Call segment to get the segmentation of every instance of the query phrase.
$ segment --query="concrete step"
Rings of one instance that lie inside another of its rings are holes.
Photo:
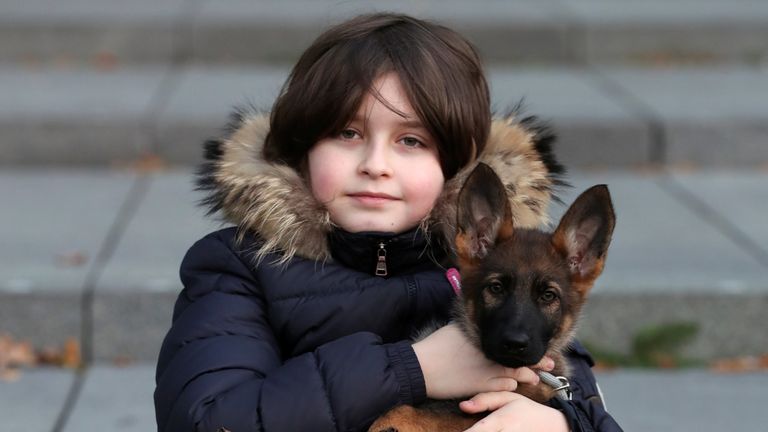
[[[721,0],[692,0],[628,2],[605,0],[561,0],[501,2],[490,0],[469,3],[458,0],[398,0],[387,2],[385,8],[379,1],[296,0],[277,2],[269,0],[229,0],[225,6],[214,0],[139,0],[129,4],[100,2],[96,0],[68,0],[64,2],[2,0],[0,6],[0,62],[35,64],[95,64],[109,66],[142,63],[189,62],[210,64],[291,63],[323,29],[355,14],[385,10],[398,11],[443,22],[461,32],[474,42],[488,61],[509,63],[586,64],[618,63],[623,64],[712,63],[731,62],[751,64],[764,63],[768,57],[768,6],[760,0],[725,1]]]
[[[221,224],[203,217],[204,211],[194,205],[201,195],[192,191],[191,171],[179,170],[146,174],[104,170],[5,170],[0,173],[0,202],[9,203],[0,214],[0,237],[5,247],[0,250],[0,330],[39,346],[60,345],[71,336],[81,341],[85,357],[108,362],[132,360],[155,361],[163,336],[169,328],[174,301],[181,288],[178,276],[179,264],[189,245]],[[579,333],[581,339],[615,351],[628,352],[632,337],[644,327],[673,322],[693,322],[700,328],[697,337],[683,350],[686,356],[702,360],[732,356],[765,354],[768,335],[755,329],[764,328],[764,315],[768,302],[768,234],[763,216],[768,212],[768,172],[739,170],[644,174],[621,171],[574,172],[570,178],[575,187],[561,194],[566,203],[587,187],[601,182],[609,185],[614,200],[618,221],[605,272],[592,292]],[[564,208],[553,208],[556,220]]]
[[[652,432],[667,430],[710,432],[726,430],[734,424],[738,424],[741,430],[754,431],[764,430],[763,410],[768,373],[718,374],[704,370],[664,371],[624,369],[615,371],[597,373],[597,379],[603,392],[608,409],[625,431]],[[118,430],[128,432],[154,430],[156,426],[151,395],[154,390],[154,364],[144,363],[125,367],[115,367],[108,364],[98,364],[77,375],[67,371],[48,369],[25,370],[18,381],[0,385],[0,401],[5,431],[45,432],[52,430],[73,431],[96,430]]]
[[[768,165],[768,99],[768,70],[731,66],[666,70],[626,68],[569,68],[493,67],[488,70],[494,108],[501,114],[524,99],[526,111],[547,120],[560,135],[557,153],[566,166],[626,168],[662,164],[710,167],[751,167]],[[32,70],[16,67],[0,67],[0,136],[0,166],[104,166],[125,164],[152,153],[173,165],[189,165],[201,162],[203,140],[220,134],[232,107],[249,103],[268,112],[289,70],[269,66],[222,68],[195,67],[173,68],[155,66],[106,72],[89,69],[59,70]]]

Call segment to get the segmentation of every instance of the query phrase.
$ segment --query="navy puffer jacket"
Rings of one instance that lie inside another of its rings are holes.
[[[350,234],[334,229],[322,207],[315,202],[298,174],[285,167],[269,165],[257,159],[267,120],[261,117],[241,116],[227,139],[208,143],[206,164],[201,171],[200,185],[209,191],[208,204],[238,226],[207,235],[191,247],[180,266],[183,286],[173,313],[173,323],[163,343],[157,367],[155,401],[158,431],[175,431],[355,431],[366,430],[373,420],[396,405],[422,403],[426,397],[423,375],[409,340],[416,330],[433,321],[447,321],[454,294],[443,269],[435,263],[450,258],[450,251],[439,238],[452,238],[450,219],[455,213],[454,198],[463,180],[462,173],[446,183],[446,190],[422,227],[396,236],[373,233]],[[517,224],[528,227],[542,222],[557,171],[544,140],[536,140],[536,129],[526,130],[527,141],[504,142],[512,130],[526,125],[508,118],[494,124],[491,139],[501,140],[503,155],[483,155],[505,181],[504,169],[511,166],[516,179],[512,189],[519,195],[510,197]],[[552,401],[553,406],[565,412],[573,431],[612,431],[621,430],[601,406],[587,353],[577,344],[569,353],[574,372],[575,399],[571,402]],[[388,278],[374,276],[377,254],[383,243],[387,253]]]

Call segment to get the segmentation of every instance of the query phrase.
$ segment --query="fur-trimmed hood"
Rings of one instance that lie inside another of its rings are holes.
[[[335,228],[326,209],[316,201],[303,177],[291,167],[266,161],[262,157],[262,147],[269,128],[269,117],[257,112],[239,111],[234,115],[226,137],[206,142],[205,162],[200,169],[197,180],[198,188],[208,193],[201,203],[207,206],[210,214],[219,212],[226,221],[236,225],[241,235],[247,232],[257,235],[263,242],[255,256],[259,259],[270,252],[280,251],[285,262],[294,256],[323,261],[330,258],[328,234]],[[520,118],[516,112],[493,121],[487,145],[478,160],[491,166],[506,186],[516,226],[537,227],[549,222],[547,211],[555,186],[562,184],[560,177],[564,171],[551,154],[551,146],[554,136],[533,117]],[[432,210],[422,222],[420,227],[427,233],[440,236],[449,246],[455,237],[456,199],[465,179],[475,166],[474,161],[445,183],[444,189]]]

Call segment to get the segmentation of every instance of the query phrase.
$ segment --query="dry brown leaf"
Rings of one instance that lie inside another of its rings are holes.
[[[27,366],[34,366],[36,363],[36,356],[31,344],[28,342],[15,341],[10,335],[4,334],[0,336],[0,369]]]
[[[130,365],[135,363],[135,360],[129,357],[125,356],[117,356],[112,359],[112,363],[114,366],[121,367],[125,367],[130,366]]]
[[[713,372],[726,373],[753,372],[768,369],[768,354],[760,356],[743,356],[725,359],[720,359],[711,363],[710,368]]]
[[[768,369],[768,354],[765,354],[759,357],[759,364],[762,369]]]
[[[15,341],[9,334],[0,334],[0,380],[5,381],[15,381],[19,379],[20,373],[19,368],[33,366],[37,364],[37,359],[31,344],[28,342],[23,342]]]
[[[594,366],[591,368],[595,371],[601,372],[605,372],[612,371],[617,369],[617,366],[613,364],[596,360]]]
[[[38,352],[38,361],[42,364],[53,366],[72,368],[76,368],[80,366],[82,362],[81,360],[80,347],[78,341],[73,338],[69,338],[65,343],[63,347],[45,347]]]
[[[71,368],[78,368],[82,366],[81,348],[76,338],[68,338],[62,347],[47,347],[37,350],[27,341],[17,341],[8,334],[0,334],[0,381],[14,381],[18,379],[21,373],[20,369],[43,365]]]
[[[82,363],[81,360],[81,353],[80,346],[78,342],[75,338],[70,337],[65,343],[63,351],[62,360],[61,365],[65,367],[74,369],[80,367]]]
[[[118,56],[114,53],[105,51],[101,51],[96,54],[93,59],[93,65],[97,70],[102,71],[113,71],[118,68],[119,64]]]
[[[56,255],[55,260],[57,265],[63,267],[79,267],[85,265],[88,261],[88,256],[84,252],[80,251],[67,251]]]
[[[130,161],[118,161],[113,163],[112,167],[117,170],[134,172],[142,174],[158,172],[167,170],[169,167],[169,163],[160,155],[148,152],[140,155],[137,159]]]
[[[10,382],[14,382],[19,380],[21,374],[18,369],[4,369],[0,368],[0,381]]]

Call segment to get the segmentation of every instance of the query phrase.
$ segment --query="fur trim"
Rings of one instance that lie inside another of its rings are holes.
[[[479,162],[487,163],[497,174],[506,188],[514,220],[514,225],[523,228],[536,228],[549,224],[548,207],[552,199],[557,199],[554,193],[556,187],[566,185],[562,178],[565,170],[555,159],[551,151],[551,146],[555,138],[554,134],[534,117],[528,117],[518,120],[516,110],[506,117],[493,120],[487,146],[476,162],[470,164],[459,172],[456,176],[445,184],[443,193],[430,214],[422,223],[422,229],[439,232],[448,245],[452,245],[457,234],[456,221],[458,195],[467,177]]]
[[[302,177],[289,167],[264,161],[261,156],[261,150],[269,125],[268,116],[239,111],[233,119],[232,134],[224,140],[213,140],[206,143],[206,161],[198,174],[198,189],[208,191],[209,195],[201,203],[209,206],[209,214],[222,210],[224,219],[238,226],[240,241],[246,232],[256,233],[263,242],[254,256],[259,261],[270,252],[282,252],[281,262],[286,262],[295,255],[323,261],[330,257],[327,241],[327,235],[332,227],[328,213],[314,198]]]
[[[239,110],[233,116],[226,139],[207,141],[205,155],[206,161],[198,171],[197,188],[209,194],[200,202],[209,208],[209,214],[220,212],[225,220],[238,226],[241,240],[246,231],[255,234],[263,241],[254,255],[259,261],[270,252],[281,252],[281,262],[286,262],[294,256],[323,261],[330,257],[327,237],[333,226],[326,209],[315,200],[303,178],[293,169],[284,165],[264,161],[260,152],[269,127],[269,116],[252,110]],[[565,170],[555,160],[551,152],[554,135],[533,117],[519,119],[515,111],[508,116],[493,121],[488,143],[478,160],[487,163],[499,174],[508,191],[516,226],[535,227],[548,223],[547,209],[555,187],[564,183],[559,179]],[[462,184],[477,163],[471,163],[445,184],[444,190],[430,214],[421,222],[424,231],[436,233],[450,246],[455,236],[456,199]]]

